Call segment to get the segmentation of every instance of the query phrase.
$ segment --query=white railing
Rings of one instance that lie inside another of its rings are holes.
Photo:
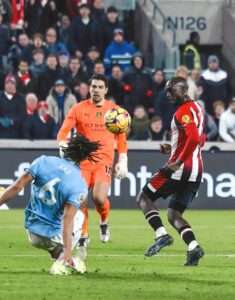
[[[13,140],[0,139],[0,149],[36,149],[58,149],[58,145],[56,141],[54,140],[37,140],[33,141],[25,140]],[[128,141],[128,149],[131,150],[159,150],[159,147],[162,142],[154,141]],[[213,146],[222,151],[234,151],[235,153],[235,144],[233,143],[215,142],[206,142],[205,146],[203,148],[204,151],[209,151]]]

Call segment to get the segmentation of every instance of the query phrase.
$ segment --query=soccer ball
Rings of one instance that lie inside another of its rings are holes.
[[[131,118],[128,112],[124,109],[119,107],[120,108],[114,108],[108,111],[105,115],[104,120],[106,128],[111,132],[115,134],[120,134],[118,133],[126,132],[129,127],[130,127],[131,123]]]

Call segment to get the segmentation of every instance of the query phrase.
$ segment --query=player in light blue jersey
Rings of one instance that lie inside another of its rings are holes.
[[[31,183],[31,194],[29,203],[25,211],[25,227],[28,234],[29,240],[33,246],[43,249],[49,252],[52,258],[56,260],[51,268],[50,273],[54,275],[68,275],[74,273],[84,273],[86,269],[84,262],[79,253],[73,257],[72,252],[79,240],[84,219],[84,215],[81,208],[87,197],[88,191],[87,186],[81,175],[80,169],[78,166],[80,162],[86,159],[91,160],[96,162],[96,152],[100,146],[99,142],[92,142],[82,135],[78,134],[69,141],[68,147],[64,149],[65,156],[64,160],[58,157],[47,156],[43,155],[35,160],[22,176],[17,179],[12,185],[7,188],[0,198],[0,205],[6,203],[20,192],[27,184]]]

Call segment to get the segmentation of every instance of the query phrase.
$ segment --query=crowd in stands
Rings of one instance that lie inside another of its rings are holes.
[[[128,110],[132,116],[132,126],[128,133],[128,139],[133,140],[170,140],[170,123],[175,110],[169,102],[165,91],[166,77],[162,69],[153,70],[145,66],[145,58],[128,35],[127,28],[124,22],[119,20],[119,11],[114,5],[105,10],[103,0],[90,0],[85,1],[77,0],[56,1],[48,0],[14,0],[12,4],[12,17],[10,21],[4,11],[0,11],[0,138],[47,139],[55,139],[57,132],[70,108],[76,103],[89,98],[89,79],[94,74],[105,74],[109,79],[109,89],[107,98]],[[209,55],[207,62],[207,68],[202,70],[197,50],[199,39],[198,33],[191,33],[190,40],[185,49],[185,59],[176,71],[175,76],[183,76],[188,82],[190,99],[199,101],[205,112],[207,141],[235,142],[235,97],[231,99],[231,94],[229,89],[227,71],[220,69],[220,61],[216,55]]]

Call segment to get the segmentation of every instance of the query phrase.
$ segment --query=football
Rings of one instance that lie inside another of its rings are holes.
[[[118,133],[126,132],[129,127],[130,127],[131,123],[131,118],[128,112],[124,109],[119,107],[120,108],[114,108],[108,111],[107,112],[105,115],[104,120],[106,128],[111,132],[115,134],[120,134]]]

